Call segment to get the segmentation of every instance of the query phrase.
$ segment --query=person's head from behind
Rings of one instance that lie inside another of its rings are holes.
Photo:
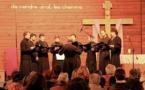
[[[85,66],[81,66],[76,70],[76,74],[74,75],[72,75],[72,79],[79,77],[85,79],[87,82],[89,78],[89,71],[87,67]]]
[[[140,69],[131,69],[129,73],[130,74],[129,78],[134,79],[140,79],[141,75]]]
[[[37,73],[34,73],[34,74],[29,81],[26,86],[26,90],[44,90],[42,89],[46,88],[46,83],[44,78],[41,74]]]
[[[117,68],[115,72],[115,76],[116,80],[119,80],[117,81],[121,80],[125,80],[125,70],[121,68]]]
[[[65,90],[90,90],[88,85],[86,81],[84,79],[80,78],[74,78],[73,80],[69,81],[67,85],[66,86]]]
[[[107,75],[114,75],[115,71],[116,71],[116,67],[114,65],[110,64],[108,64],[105,69]]]
[[[29,80],[30,80],[38,73],[34,71],[33,71],[31,72],[30,72],[26,79]]]
[[[45,41],[45,36],[42,32],[40,35],[39,33],[39,38],[41,41]]]
[[[89,75],[89,84],[94,84],[99,85],[100,83],[100,79],[101,79],[100,75],[96,73],[93,73]]]
[[[109,85],[111,86],[115,84],[116,84],[116,80],[114,76],[111,76],[109,79]]]
[[[58,77],[57,81],[61,83],[67,83],[69,80],[68,73],[60,73]]]
[[[13,82],[18,82],[22,80],[22,76],[20,72],[16,71],[15,70],[12,74],[12,78]]]
[[[6,90],[23,90],[24,87],[23,88],[22,79],[24,78],[22,76],[20,72],[17,71],[15,71],[12,73],[12,82],[11,83],[6,83],[4,85],[5,88],[7,88]],[[4,90],[0,88],[0,90]],[[4,89],[5,90],[5,89]]]
[[[27,77],[26,75],[23,81],[23,85],[26,86],[32,79],[37,73],[38,72],[32,71],[32,73],[31,71]]]
[[[99,83],[102,88],[104,88],[104,87],[106,83],[106,81],[104,77],[100,77],[100,83]]]
[[[30,35],[31,33],[27,31],[23,33],[23,37],[27,39],[30,39]]]
[[[48,80],[52,79],[51,78],[52,71],[50,69],[45,71],[41,74]]]
[[[7,90],[5,89],[1,87],[0,86],[0,90]]]
[[[31,32],[30,39],[31,41],[35,41],[37,36],[36,34],[32,33]]]

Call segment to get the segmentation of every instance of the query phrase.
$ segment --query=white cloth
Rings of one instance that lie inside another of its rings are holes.
[[[122,65],[123,64],[132,64],[133,62],[133,57],[134,59],[134,64],[145,64],[145,54],[136,54],[135,53],[134,58],[132,54],[127,54],[125,55],[126,54],[120,56],[121,60],[120,59]]]
[[[60,55],[61,54],[56,54],[56,60],[64,60],[65,59],[65,55],[64,54]]]

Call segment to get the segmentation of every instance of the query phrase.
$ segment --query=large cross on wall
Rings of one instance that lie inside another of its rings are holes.
[[[105,18],[103,19],[83,19],[83,25],[95,25],[96,23],[100,25],[105,25],[105,29],[106,33],[110,36],[111,29],[111,25],[115,25],[119,23],[121,25],[133,24],[133,19],[129,18],[119,19],[111,19],[111,12],[110,11],[112,7],[112,2],[111,4],[110,0],[105,0],[104,4],[103,2],[103,7],[105,11]],[[98,35],[97,34],[96,32],[98,31],[94,31],[96,29],[94,29],[92,35],[96,38],[94,39],[96,39]]]

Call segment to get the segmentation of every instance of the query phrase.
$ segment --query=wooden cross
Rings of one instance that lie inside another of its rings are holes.
[[[103,7],[105,11],[105,19],[83,19],[83,25],[93,25],[97,23],[97,24],[101,25],[105,25],[105,29],[106,33],[110,36],[111,29],[111,25],[115,25],[121,20],[120,24],[133,24],[133,19],[129,18],[121,19],[111,19],[111,15],[110,10],[112,7],[112,2],[111,4],[110,0],[105,0],[105,3],[103,3]],[[97,36],[97,33],[96,34]]]
[[[103,3],[103,7],[105,10],[105,19],[110,19],[111,17],[110,18],[111,14],[110,16],[110,10],[112,7],[112,3],[109,1],[105,1],[104,5]]]

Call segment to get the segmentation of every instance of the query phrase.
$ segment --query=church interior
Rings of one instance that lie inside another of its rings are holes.
[[[1,39],[0,40],[0,83],[5,82],[8,78],[6,77],[11,75],[13,71],[20,71],[21,55],[21,48],[20,44],[23,38],[23,33],[27,31],[34,33],[39,37],[40,32],[41,33],[45,34],[45,40],[49,46],[54,42],[54,38],[57,34],[60,38],[60,41],[65,44],[67,41],[67,37],[72,34],[76,35],[78,41],[84,44],[88,43],[88,36],[90,35],[94,37],[94,41],[98,43],[98,34],[100,30],[104,30],[108,35],[111,35],[111,28],[115,28],[118,32],[119,38],[120,36],[122,42],[121,46],[122,46],[121,50],[120,59],[121,66],[125,71],[127,77],[129,77],[129,71],[135,68],[140,69],[141,74],[141,78],[145,78],[145,18],[145,0],[0,0],[0,35]],[[86,66],[87,53],[83,52],[80,56],[81,60],[81,66]],[[48,53],[49,63],[50,69],[52,69],[52,63],[53,55],[50,53]],[[99,60],[98,53],[96,53],[96,69],[99,70]],[[30,89],[33,90],[35,89]],[[114,89],[109,89],[112,90]]]

